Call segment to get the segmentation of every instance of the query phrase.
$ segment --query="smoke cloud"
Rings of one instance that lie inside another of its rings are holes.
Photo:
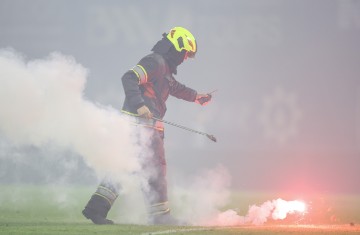
[[[132,127],[126,119],[114,108],[93,103],[86,99],[83,94],[88,73],[87,69],[77,63],[73,57],[63,55],[57,52],[51,54],[48,58],[27,61],[23,56],[11,49],[1,49],[0,54],[0,133],[11,143],[18,146],[28,146],[43,147],[49,145],[56,146],[60,149],[69,149],[83,157],[87,165],[94,169],[100,178],[106,175],[110,175],[126,184],[129,174],[139,169],[139,162],[135,156],[140,149],[134,142],[135,138],[132,134]]]
[[[205,225],[211,219],[215,217],[220,213],[219,209],[225,206],[229,202],[231,178],[226,168],[221,165],[219,165],[213,169],[199,170],[199,174],[190,179],[185,178],[183,182],[178,182],[174,187],[172,191],[172,201],[175,207],[174,210],[178,212],[178,217],[182,220],[195,225]]]
[[[248,211],[245,216],[239,214],[239,212],[232,209],[221,211],[226,207],[230,201],[230,197],[231,193],[229,189],[231,182],[231,177],[227,169],[223,166],[219,165],[213,169],[202,170],[193,180],[184,187],[175,186],[173,198],[180,218],[188,223],[199,226],[236,226],[248,224],[259,225],[266,223],[269,219],[276,220],[284,220],[288,215],[298,212],[304,214],[306,210],[305,203],[301,201],[287,201],[280,198],[275,200],[269,200],[260,205],[250,205]]]

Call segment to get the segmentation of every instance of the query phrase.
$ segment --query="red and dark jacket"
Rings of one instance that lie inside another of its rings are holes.
[[[123,107],[123,111],[128,112],[133,114],[137,114],[137,109],[144,105],[148,107],[155,117],[162,119],[166,111],[166,105],[165,103],[169,95],[171,95],[177,98],[192,102],[194,102],[196,98],[197,92],[175,80],[172,74],[168,63],[162,56],[156,53],[152,53],[142,58],[136,66],[124,74],[122,78],[123,87],[125,92],[125,99]]]

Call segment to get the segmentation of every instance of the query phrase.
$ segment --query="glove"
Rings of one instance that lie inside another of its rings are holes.
[[[154,116],[153,115],[149,109],[146,105],[143,105],[143,106],[137,109],[137,112],[139,116],[143,118],[150,119]]]
[[[196,97],[195,102],[203,106],[207,105],[210,101],[212,97],[211,94],[197,94]]]

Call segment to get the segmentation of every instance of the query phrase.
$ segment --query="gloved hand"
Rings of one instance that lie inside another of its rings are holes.
[[[203,106],[207,105],[211,100],[212,97],[211,94],[197,94],[195,101],[197,103]]]
[[[137,109],[137,112],[139,116],[143,118],[150,119],[154,116],[153,115],[149,109],[146,105],[143,105],[143,106]]]

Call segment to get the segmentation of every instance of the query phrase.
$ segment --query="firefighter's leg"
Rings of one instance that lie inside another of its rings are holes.
[[[113,224],[113,220],[106,219],[108,213],[111,207],[116,199],[118,195],[118,190],[116,186],[114,186],[106,181],[103,181],[98,187],[96,191],[92,196],[82,212],[84,216],[88,219],[90,219],[93,223],[98,224]]]
[[[143,166],[143,170],[147,176],[147,180],[146,185],[143,186],[143,190],[146,204],[147,204],[149,216],[149,224],[171,224],[176,225],[180,222],[176,220],[170,215],[170,209],[168,203],[167,187],[166,174],[166,162],[164,148],[163,135],[163,131],[154,131],[151,141],[151,149],[147,156],[142,159],[144,159]]]

